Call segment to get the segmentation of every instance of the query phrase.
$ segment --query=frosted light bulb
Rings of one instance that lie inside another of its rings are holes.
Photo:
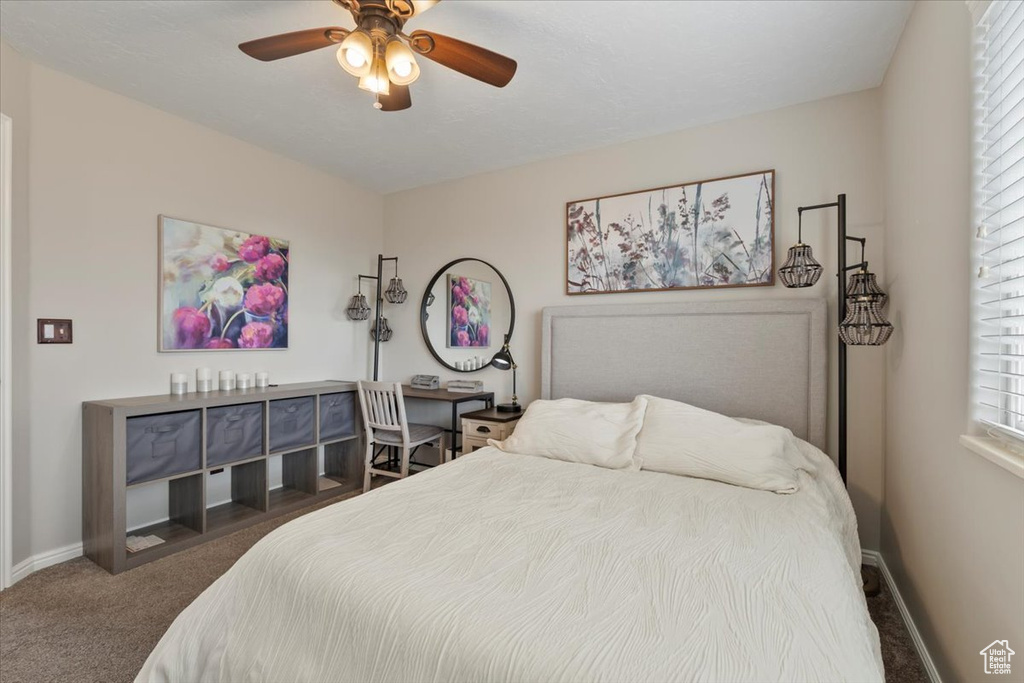
[[[412,65],[408,62],[402,61],[394,64],[394,71],[396,75],[403,78],[409,76],[412,72]]]
[[[345,58],[349,65],[355,68],[361,68],[366,62],[365,56],[355,50],[350,49],[345,51]]]
[[[387,78],[374,75],[370,75],[364,76],[359,79],[359,88],[380,95],[388,95],[390,90],[389,86],[389,82]]]

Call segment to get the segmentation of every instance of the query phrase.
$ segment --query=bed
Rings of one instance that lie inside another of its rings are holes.
[[[445,465],[299,518],[266,536],[178,617],[143,666],[138,681],[883,681],[878,639],[861,592],[856,520],[836,469],[812,443],[824,440],[825,310],[817,301],[710,307],[577,307],[545,310],[543,394],[619,401],[646,390],[680,400],[722,401],[715,409],[781,424],[796,433],[802,453],[817,465],[801,475],[799,491],[785,495],[659,472],[615,470],[486,448]],[[593,328],[618,336],[622,330],[671,330],[667,345],[688,351],[689,359],[657,351],[657,371],[617,372],[607,356],[600,366],[619,378],[618,395],[606,396],[608,381],[593,377],[593,365],[565,357],[610,352],[589,346]],[[743,330],[762,339],[761,344],[717,339],[715,356],[743,353],[720,365],[721,381],[740,381],[751,393],[738,398],[689,385],[699,356],[697,338]],[[750,354],[799,360],[784,378],[770,370],[751,374]],[[784,383],[790,398],[765,408],[761,392],[769,380]],[[675,371],[687,382],[656,384]]]

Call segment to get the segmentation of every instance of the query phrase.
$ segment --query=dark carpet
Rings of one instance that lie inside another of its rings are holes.
[[[280,525],[316,508],[311,508],[269,521],[114,576],[82,557],[35,573],[0,594],[0,681],[7,683],[67,682],[71,683],[131,681],[174,617],[264,535]],[[870,612],[880,632],[882,652],[888,681],[902,683],[927,683],[927,679],[899,613],[883,581],[881,594],[868,600]]]

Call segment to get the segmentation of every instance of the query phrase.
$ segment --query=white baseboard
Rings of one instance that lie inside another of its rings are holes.
[[[12,568],[11,585],[15,584],[22,579],[39,570],[82,556],[83,552],[83,543],[77,543],[29,557]]]
[[[878,551],[868,550],[862,550],[862,562],[867,565],[877,567],[895,602],[931,683],[943,683],[940,676],[928,650],[890,571],[885,563],[884,559]]]

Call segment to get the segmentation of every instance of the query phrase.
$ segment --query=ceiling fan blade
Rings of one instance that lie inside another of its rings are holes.
[[[469,43],[432,32],[417,30],[410,35],[410,44],[414,51],[431,60],[471,77],[497,87],[503,87],[510,82],[516,71],[517,65],[516,61],[504,56]]]
[[[239,44],[239,49],[249,56],[262,61],[271,61],[300,54],[333,45],[339,42],[350,32],[346,29],[338,27],[326,27],[292,32],[249,41]]]
[[[411,107],[411,98],[409,86],[403,85],[398,85],[391,83],[389,87],[389,95],[386,96],[382,95],[378,98],[381,104],[381,111],[397,111],[407,109]]]

